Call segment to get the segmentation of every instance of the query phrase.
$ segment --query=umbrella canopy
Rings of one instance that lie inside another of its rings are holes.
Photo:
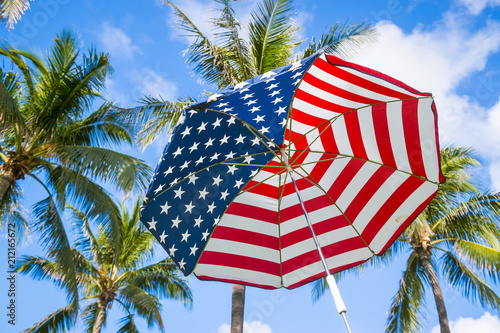
[[[418,91],[388,76],[326,54],[318,54],[299,62],[274,70],[213,95],[205,102],[190,106],[166,147],[148,191],[141,218],[186,276],[193,272],[200,279],[225,281],[267,288],[294,288],[326,275],[321,253],[331,273],[352,267],[382,253],[422,210],[434,196],[443,178],[440,171],[436,111],[432,96]],[[306,210],[321,251],[318,251],[304,216]],[[302,202],[297,199],[297,190],[301,193]]]

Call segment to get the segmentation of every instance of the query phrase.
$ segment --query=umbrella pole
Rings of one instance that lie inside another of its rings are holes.
[[[345,324],[348,332],[351,333],[351,331],[346,315],[347,310],[344,303],[337,285],[334,276],[331,274],[316,235],[314,231],[308,214],[306,210],[299,190],[295,182],[293,175],[293,171],[289,164],[288,159],[283,147],[281,149],[281,154],[283,157],[285,164],[287,168],[287,172],[291,179],[293,184],[306,220],[319,255],[324,268],[327,275],[326,280],[333,297],[338,313],[342,315]]]

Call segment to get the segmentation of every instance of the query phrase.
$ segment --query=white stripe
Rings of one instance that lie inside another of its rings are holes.
[[[281,288],[281,278],[274,275],[256,271],[224,266],[207,264],[200,264],[195,267],[194,273],[198,276],[207,276],[212,278],[228,280],[236,280],[253,284],[259,284],[277,288]]]
[[[315,116],[316,117],[327,120],[339,115],[342,112],[335,112],[327,110],[309,103],[310,102],[304,101],[302,100],[297,97],[295,97],[293,101],[292,106],[293,108],[301,111]]]
[[[370,258],[373,254],[366,248],[362,248],[351,251],[335,256],[326,259],[327,265],[330,270],[349,264]],[[318,261],[305,266],[293,271],[283,276],[283,283],[284,287],[290,286],[310,277],[321,273],[325,271],[321,262]]]
[[[279,251],[274,249],[269,248],[256,245],[228,240],[211,237],[204,250],[204,251],[208,251],[224,253],[249,257],[270,261],[277,263],[281,262],[280,259]],[[278,244],[278,241],[275,242]]]
[[[339,153],[349,156],[353,156],[353,152],[351,147],[344,117],[340,116],[334,120],[331,127]]]
[[[333,204],[331,205],[314,211],[308,212],[308,214],[313,225],[315,224],[331,218],[341,216],[342,214]],[[307,227],[308,225],[303,214],[301,214],[294,218],[284,221],[280,225],[280,232],[281,236],[283,236],[302,228]],[[295,192],[289,197],[292,198],[294,197],[295,205],[300,205]]]
[[[370,247],[377,253],[381,250],[401,225],[401,223],[414,213],[417,207],[424,202],[437,190],[438,186],[429,182],[425,182],[411,194],[395,212],[379,231],[370,244]]]
[[[433,102],[431,98],[419,100],[418,107],[419,134],[420,138],[420,142],[425,171],[428,179],[432,181],[439,182],[439,162],[438,158],[439,154],[437,150],[436,135],[436,120],[431,108],[432,102]]]
[[[304,81],[301,82],[299,89],[310,94],[314,96],[322,99],[328,102],[352,109],[356,109],[367,104],[361,103],[352,101],[337,95],[330,93],[326,90],[321,89],[314,86]],[[329,75],[325,78],[326,73],[322,72],[318,68],[314,67],[308,72],[314,76],[316,76],[316,72],[325,82],[324,78],[330,81],[333,78],[340,83],[346,83],[343,81],[341,81],[334,77]],[[332,82],[328,81],[326,82],[330,83]]]
[[[236,215],[226,214],[220,219],[219,225],[259,233],[275,237],[277,237],[277,225],[272,223],[257,220],[252,218],[248,218]]]
[[[398,169],[403,171],[412,172],[408,158],[408,155],[406,147],[404,131],[402,112],[402,102],[396,102],[392,103],[387,103],[387,117],[389,132],[390,140],[394,158]]]
[[[382,163],[379,150],[377,143],[374,126],[373,117],[373,111],[372,107],[366,107],[368,108],[363,108],[358,111],[358,116],[363,144],[369,160],[377,162]]]

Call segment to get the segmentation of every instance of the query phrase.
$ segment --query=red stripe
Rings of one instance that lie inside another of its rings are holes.
[[[289,289],[293,289],[301,286],[305,284],[318,279],[326,276],[326,272],[322,272],[306,278],[298,282],[287,287],[285,288]],[[332,274],[336,272],[342,271],[359,265],[365,262],[371,258],[368,258],[368,259],[355,262],[354,263],[341,266],[329,270]],[[301,274],[299,271],[297,274]]]
[[[235,279],[226,279],[216,278],[208,276],[203,275],[199,275],[195,273],[198,279],[206,281],[211,281],[224,282],[234,284],[240,284],[255,287],[266,289],[278,289],[274,286],[261,284],[250,283],[248,282]]]
[[[334,161],[333,158],[336,158],[336,155],[324,154],[322,154],[322,155],[318,161],[315,165],[313,169],[310,173],[310,177],[317,183],[319,183],[322,178],[328,170]]]
[[[252,193],[260,195],[277,200],[279,197],[279,191],[277,187],[264,183],[260,183],[256,181],[250,181],[247,185],[243,190]],[[279,170],[276,168],[272,168],[277,170]]]
[[[202,254],[199,260],[198,264],[202,264],[222,266],[237,268],[255,271],[269,274],[277,276],[281,276],[280,264],[275,262],[244,256],[219,252],[207,251],[206,249]]]
[[[332,201],[326,195],[322,195],[314,198],[310,200],[304,201],[304,205],[307,211],[310,213],[322,208],[333,205]],[[300,204],[297,198],[297,204],[280,210],[280,219],[282,223],[291,219],[295,218],[304,214]]]
[[[382,104],[372,106],[372,115],[374,128],[377,144],[381,159],[383,164],[395,168],[397,168],[391,144],[391,140],[389,132],[388,122],[387,117],[387,104]]]
[[[337,200],[349,184],[360,169],[364,165],[365,161],[352,158],[347,164],[339,175],[336,179],[331,187],[328,192],[333,201],[338,201]]]
[[[296,121],[309,126],[314,127],[318,126],[320,124],[327,122],[328,120],[321,118],[299,110],[297,108],[293,108],[292,113],[292,120]]]
[[[237,242],[278,250],[279,250],[279,243],[278,239],[279,238],[264,234],[231,227],[222,226],[218,226],[214,231],[210,239],[220,239]]]
[[[357,110],[352,112],[349,112],[343,115],[345,122],[350,145],[352,149],[354,156],[365,159],[368,159],[364,145],[361,133]]]
[[[334,95],[341,97],[341,98],[355,102],[369,105],[379,103],[382,101],[373,99],[360,95],[354,93],[340,88],[320,79],[316,77],[311,73],[307,73],[302,80],[322,90]]]
[[[419,127],[418,110],[418,106],[419,100],[407,100],[402,102],[402,115],[406,149],[408,153],[408,159],[413,173],[422,177],[427,178],[421,148]]]
[[[318,97],[300,89],[296,93],[294,98],[299,99],[307,103],[328,111],[339,113],[343,113],[352,109],[351,108],[334,103],[331,102]]]
[[[361,248],[366,247],[365,243],[357,236],[352,238],[347,239],[325,246],[321,246],[325,259],[335,256]],[[282,264],[282,274],[284,275],[311,264],[320,261],[320,257],[317,249],[312,249],[314,250],[309,251],[285,261]]]
[[[313,226],[316,235],[320,235],[340,228],[345,227],[350,225],[348,221],[342,216],[336,216],[320,222],[315,223]],[[311,232],[308,226],[304,226],[304,227],[293,231],[285,235],[281,235],[281,248],[284,249],[287,247],[295,244],[305,240],[311,238]],[[304,225],[306,222],[304,219]]]
[[[365,184],[349,205],[344,213],[348,220],[352,223],[370,200],[385,182],[396,170],[384,167],[380,167],[370,178]]]
[[[321,142],[323,146],[325,152],[336,153],[340,152],[339,151],[332,128],[332,124],[328,122],[319,126],[318,129],[321,136],[320,137]]]
[[[423,93],[411,87],[406,84],[387,75],[372,69],[359,65],[345,61],[339,58],[334,56],[328,55],[328,62],[333,66],[337,65],[349,67],[358,71],[362,72],[366,74],[380,78],[402,88],[412,93],[412,94],[416,94],[422,96],[431,96],[431,93]]]
[[[235,215],[275,224],[279,223],[278,222],[278,213],[272,210],[265,209],[263,208],[236,202],[233,202],[226,211],[226,214]]]
[[[403,182],[386,201],[370,221],[363,231],[362,236],[369,245],[383,226],[395,212],[413,192],[419,188],[425,181],[411,176]]]

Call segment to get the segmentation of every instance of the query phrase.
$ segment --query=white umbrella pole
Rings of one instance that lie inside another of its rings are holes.
[[[330,272],[317,238],[312,226],[309,216],[306,210],[299,190],[295,182],[293,175],[293,171],[289,164],[287,155],[284,149],[285,148],[281,148],[281,154],[283,157],[285,164],[287,168],[287,172],[291,179],[293,184],[301,206],[306,220],[314,241],[326,273],[327,274],[326,279],[334,300],[338,313],[342,315],[348,332],[351,333],[351,331],[346,315],[347,310],[343,301],[339,290],[334,277]]]

